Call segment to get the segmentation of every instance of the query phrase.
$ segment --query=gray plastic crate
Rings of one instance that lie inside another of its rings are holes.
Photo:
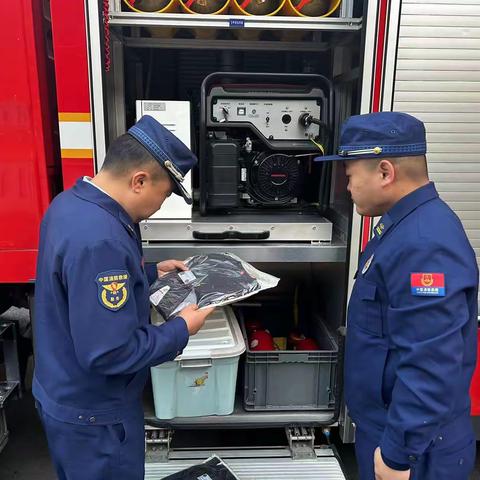
[[[317,351],[292,351],[254,352],[250,350],[243,318],[239,319],[247,348],[244,369],[244,409],[249,410],[332,410],[335,405],[334,389],[336,376],[338,357],[338,347],[334,339],[318,316],[314,321],[317,328],[315,338],[321,349]]]

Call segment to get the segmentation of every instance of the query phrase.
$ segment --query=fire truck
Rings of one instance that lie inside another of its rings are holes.
[[[320,478],[344,478],[334,448],[316,449],[315,433],[327,436],[335,428],[343,442],[353,442],[355,429],[342,402],[342,363],[346,308],[360,254],[371,236],[376,219],[357,216],[347,193],[345,175],[340,165],[315,166],[311,160],[317,154],[335,150],[341,123],[352,114],[392,110],[410,113],[421,119],[427,128],[429,173],[441,196],[459,216],[480,259],[480,168],[477,159],[480,146],[480,28],[480,0],[323,0],[314,15],[300,9],[313,2],[280,1],[260,2],[202,2],[195,12],[195,2],[143,0],[21,0],[4,5],[7,20],[1,32],[7,66],[2,72],[0,131],[1,158],[0,311],[12,305],[28,305],[34,293],[35,267],[40,219],[55,194],[72,186],[78,177],[94,175],[101,167],[109,143],[144,114],[152,114],[184,141],[199,157],[199,166],[186,181],[195,201],[191,207],[171,198],[160,212],[140,225],[148,262],[227,250],[283,279],[279,288],[243,309],[259,316],[279,315],[271,305],[282,305],[283,310],[321,322],[332,338],[327,374],[311,377],[304,375],[290,386],[299,399],[315,383],[313,396],[301,404],[277,398],[279,377],[256,389],[253,400],[242,391],[248,387],[239,380],[236,406],[232,414],[158,419],[148,394],[145,404],[147,478],[158,478],[206,456],[208,444],[180,451],[170,447],[172,435],[181,429],[212,430],[285,429],[285,445],[216,449],[240,470],[248,463],[278,479],[292,471],[301,478],[301,464]],[[472,416],[480,416],[480,375],[477,370],[472,387]],[[282,366],[308,364],[309,358],[286,358]],[[5,378],[7,387],[14,391],[12,378]],[[329,392],[320,402],[318,391]],[[300,457],[308,463],[294,463]]]

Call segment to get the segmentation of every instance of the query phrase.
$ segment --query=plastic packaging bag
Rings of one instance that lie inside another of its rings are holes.
[[[207,255],[199,255],[188,258],[185,263],[189,270],[185,272],[171,272],[157,279],[150,288],[150,301],[165,320],[170,318],[190,304],[197,304],[200,308],[212,306],[223,306],[249,297],[263,290],[276,287],[280,279],[258,270],[235,255],[228,253],[219,253]]]
[[[216,455],[214,455],[201,464],[193,466],[180,472],[176,473],[164,478],[164,480],[239,480],[238,478],[224,461]]]

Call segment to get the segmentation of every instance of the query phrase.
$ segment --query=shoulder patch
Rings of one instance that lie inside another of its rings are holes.
[[[100,273],[96,277],[96,281],[98,288],[98,300],[102,306],[112,311],[116,311],[122,308],[127,303],[129,292],[129,275],[127,271],[123,270],[114,270]]]
[[[445,277],[444,273],[411,273],[411,293],[415,296],[445,296]]]

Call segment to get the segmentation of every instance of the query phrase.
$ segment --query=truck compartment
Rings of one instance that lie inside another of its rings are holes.
[[[148,425],[165,428],[190,428],[200,426],[210,428],[284,427],[292,424],[331,425],[337,421],[340,406],[341,372],[343,353],[343,338],[341,328],[344,313],[342,307],[345,277],[345,267],[342,263],[300,264],[287,264],[272,263],[254,265],[260,269],[281,278],[279,286],[234,305],[229,309],[241,325],[243,333],[243,341],[249,345],[246,353],[241,355],[236,383],[236,395],[233,412],[226,415],[213,414],[189,416],[185,413],[176,416],[156,414],[151,390],[145,396],[146,421]],[[245,330],[245,321],[258,320],[278,340],[284,338],[283,350],[253,351],[250,347],[251,342]],[[286,349],[288,335],[294,329],[318,343],[314,351]],[[173,395],[176,390],[166,387],[154,377],[154,388],[165,391],[164,395]],[[212,395],[228,395],[230,381],[219,386]],[[198,389],[188,388],[181,391],[194,403]],[[157,414],[166,409],[156,408]],[[209,362],[208,369],[214,368]],[[205,358],[204,362],[212,360]]]
[[[190,114],[175,123],[175,133],[189,131],[190,146],[199,158],[199,165],[186,180],[194,198],[192,208],[169,199],[159,213],[143,224],[142,235],[147,242],[178,241],[211,242],[221,240],[284,242],[318,242],[329,244],[339,239],[346,244],[351,213],[343,166],[313,162],[315,156],[334,151],[338,127],[348,115],[358,112],[361,62],[359,29],[325,31],[264,28],[254,40],[246,40],[244,35],[254,33],[252,29],[238,30],[223,28],[177,28],[174,33],[162,26],[139,27],[133,26],[115,27],[111,51],[111,71],[105,74],[106,90],[107,143],[133,125],[140,112],[163,118],[161,111],[172,109],[166,117],[171,118],[181,108],[170,102],[183,102]],[[206,40],[198,32],[209,32],[213,38]]]

